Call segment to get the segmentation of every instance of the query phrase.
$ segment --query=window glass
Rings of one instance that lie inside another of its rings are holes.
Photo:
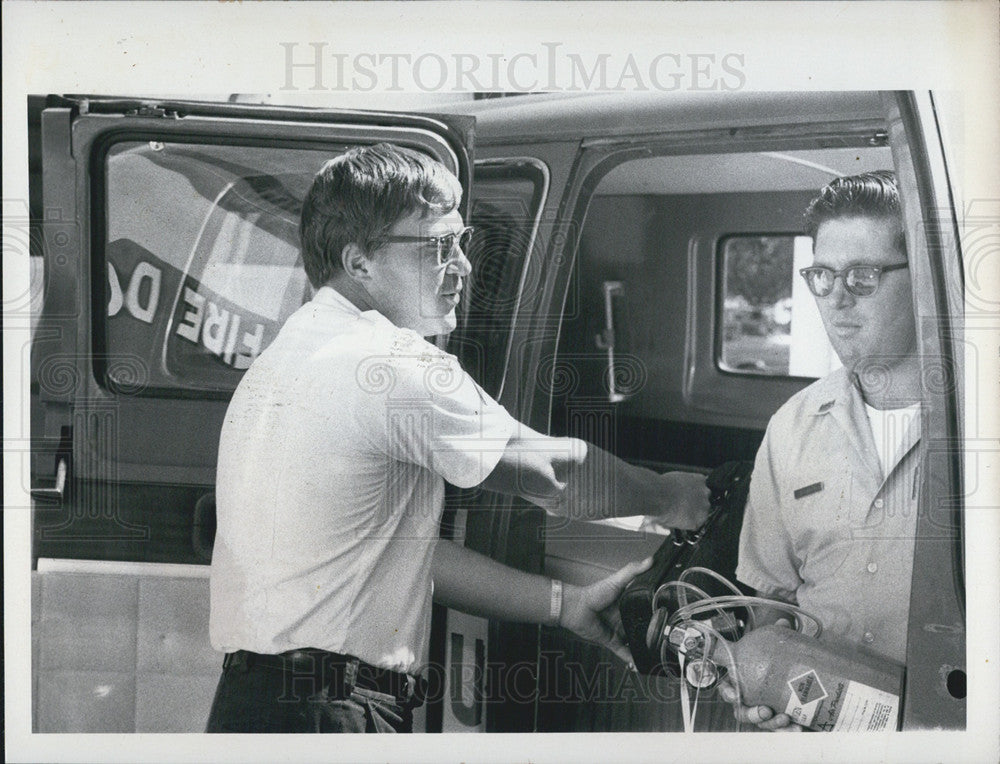
[[[492,395],[500,395],[511,329],[520,299],[532,299],[542,279],[538,259],[528,256],[537,246],[539,213],[547,191],[548,170],[539,160],[511,158],[476,163],[470,221],[476,230],[468,254],[472,267],[462,306],[462,332],[451,340],[450,348],[462,356],[464,364]]]
[[[717,362],[722,370],[737,373],[783,376],[820,377],[836,365],[836,357],[825,335],[813,298],[798,275],[798,270],[811,262],[812,239],[806,236],[784,235],[733,235],[720,241],[721,304],[717,324],[719,329]]]
[[[537,204],[531,204],[536,194],[536,184],[529,178],[518,177],[511,171],[501,174],[497,168],[476,168],[475,187],[471,217],[476,230],[471,253],[474,269],[469,285],[468,320],[490,324],[509,323],[517,298],[517,287],[534,228]]]
[[[150,389],[232,390],[249,364],[271,341],[286,318],[312,295],[299,255],[297,227],[301,203],[315,173],[324,162],[347,147],[311,150],[282,147],[232,146],[136,141],[113,144],[105,159],[105,342],[108,359],[106,382],[111,386],[127,386],[141,364]]]

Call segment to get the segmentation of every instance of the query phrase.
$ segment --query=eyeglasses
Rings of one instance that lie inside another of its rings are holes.
[[[452,232],[439,236],[390,236],[385,239],[389,242],[412,243],[427,243],[436,247],[436,261],[439,266],[446,265],[457,259],[455,255],[456,247],[464,253],[468,251],[475,228],[468,226],[457,232]]]
[[[832,292],[837,276],[842,277],[845,289],[852,294],[864,297],[871,296],[877,291],[882,273],[907,268],[909,263],[900,263],[880,266],[860,265],[851,266],[842,270],[835,270],[821,266],[803,268],[799,272],[805,280],[812,294],[817,297],[826,297]]]

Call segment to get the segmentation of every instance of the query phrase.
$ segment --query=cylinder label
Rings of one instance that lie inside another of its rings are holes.
[[[795,723],[815,729],[827,731],[883,731],[896,729],[899,704],[899,696],[856,681],[839,678],[827,678],[828,687],[824,685],[816,671],[810,669],[794,677],[787,682],[790,692],[785,711]]]
[[[898,696],[855,681],[849,681],[840,702],[840,710],[837,715],[832,731],[880,731],[896,729],[899,701]]]

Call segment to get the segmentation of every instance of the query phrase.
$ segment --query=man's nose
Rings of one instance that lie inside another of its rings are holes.
[[[461,277],[466,277],[471,273],[472,267],[471,263],[462,248],[456,244],[452,257],[449,261],[447,267],[446,272],[457,275]]]
[[[845,283],[846,275],[839,275],[835,277],[832,290],[829,296],[836,308],[843,308],[853,306],[856,300],[856,296],[847,289]]]

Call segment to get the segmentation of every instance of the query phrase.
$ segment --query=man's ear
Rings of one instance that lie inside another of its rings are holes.
[[[371,260],[360,246],[353,242],[346,244],[341,253],[341,260],[344,271],[352,278],[359,281],[368,280],[370,277],[370,272]]]

